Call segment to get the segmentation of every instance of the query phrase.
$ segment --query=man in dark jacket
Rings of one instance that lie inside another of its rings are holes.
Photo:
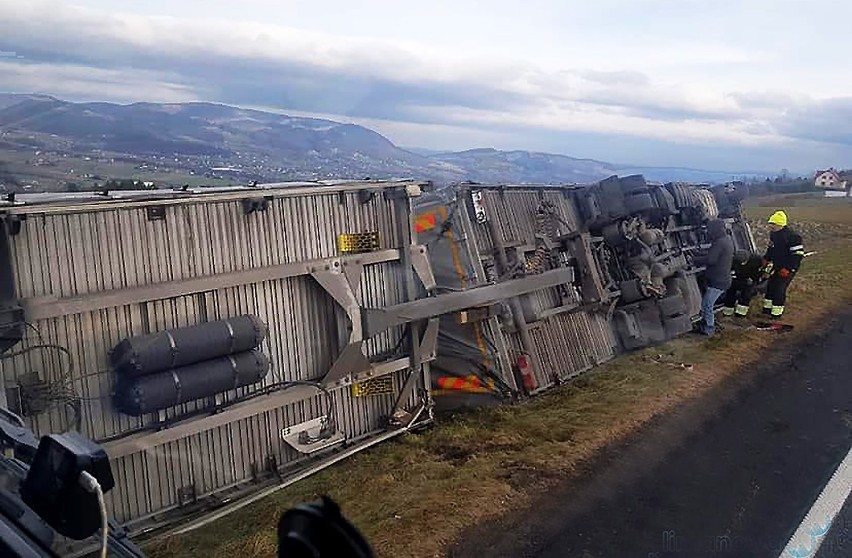
[[[715,218],[707,223],[707,235],[712,243],[706,255],[697,259],[696,264],[705,266],[704,276],[706,281],[706,288],[702,299],[701,320],[699,324],[699,331],[705,335],[712,336],[715,332],[715,324],[714,307],[717,300],[731,285],[731,271],[734,249],[732,240],[728,233],[724,222]]]
[[[799,268],[805,253],[802,238],[799,234],[787,226],[788,219],[785,212],[778,210],[769,218],[770,236],[768,247],[764,257],[764,264],[766,271],[770,274],[764,299],[763,312],[775,319],[780,318],[784,311],[787,290]]]
[[[765,277],[761,254],[751,254],[743,249],[735,253],[732,271],[732,283],[725,295],[724,302],[723,315],[728,316],[746,317],[749,310],[750,303],[756,292],[757,286]]]

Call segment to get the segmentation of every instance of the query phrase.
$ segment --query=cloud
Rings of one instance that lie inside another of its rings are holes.
[[[0,90],[31,91],[89,100],[181,102],[191,100],[208,100],[240,105],[273,107],[286,112],[313,113],[379,124],[383,130],[395,130],[409,137],[418,129],[436,140],[441,134],[506,141],[514,134],[528,139],[534,129],[546,136],[559,133],[597,134],[673,142],[724,144],[736,146],[779,146],[797,139],[848,144],[850,133],[831,123],[832,118],[852,116],[847,100],[816,101],[804,94],[729,90],[714,83],[680,77],[683,66],[729,68],[757,63],[769,57],[766,52],[741,46],[685,41],[659,33],[636,44],[631,60],[642,59],[642,72],[615,57],[595,69],[582,68],[583,56],[574,56],[575,66],[567,65],[558,54],[546,52],[539,57],[488,55],[486,49],[462,50],[440,41],[418,42],[408,38],[368,38],[283,25],[206,17],[164,17],[81,8],[63,2],[0,0],[0,53],[15,53],[16,58],[0,56]],[[646,7],[665,11],[671,4],[660,0],[645,0]],[[633,36],[618,38],[613,31],[612,41],[621,40],[629,47]],[[652,68],[678,68],[673,72],[653,72]],[[673,35],[684,34],[676,26]],[[589,59],[596,59],[590,46]]]
[[[38,93],[82,99],[120,102],[144,96],[145,99],[154,102],[186,102],[200,100],[194,87],[181,82],[180,77],[165,73],[125,68],[113,69],[104,69],[72,64],[55,64],[5,60],[0,57],[0,89],[12,91]]]
[[[779,132],[786,136],[821,142],[852,146],[852,100],[852,96],[817,100],[798,105],[791,108],[786,112],[778,127]]]

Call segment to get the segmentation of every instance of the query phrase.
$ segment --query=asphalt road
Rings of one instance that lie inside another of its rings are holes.
[[[624,446],[611,450],[590,467],[586,477],[551,491],[532,507],[476,529],[451,550],[452,558],[499,556],[548,558],[577,557],[764,557],[777,558],[852,446],[852,313],[845,313],[828,333],[794,347],[787,362],[747,372],[704,397],[654,422]],[[852,557],[852,504],[848,500],[820,547],[818,558]]]

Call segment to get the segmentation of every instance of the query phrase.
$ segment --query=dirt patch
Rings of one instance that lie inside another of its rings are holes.
[[[513,490],[525,490],[532,486],[536,486],[547,485],[551,479],[559,478],[559,475],[548,469],[542,468],[517,460],[507,460],[500,463],[500,470],[497,475],[497,478],[506,482]]]

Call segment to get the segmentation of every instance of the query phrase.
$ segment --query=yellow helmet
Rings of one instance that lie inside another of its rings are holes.
[[[786,213],[782,210],[778,210],[771,215],[768,220],[769,223],[777,225],[781,227],[786,227],[788,221]]]

